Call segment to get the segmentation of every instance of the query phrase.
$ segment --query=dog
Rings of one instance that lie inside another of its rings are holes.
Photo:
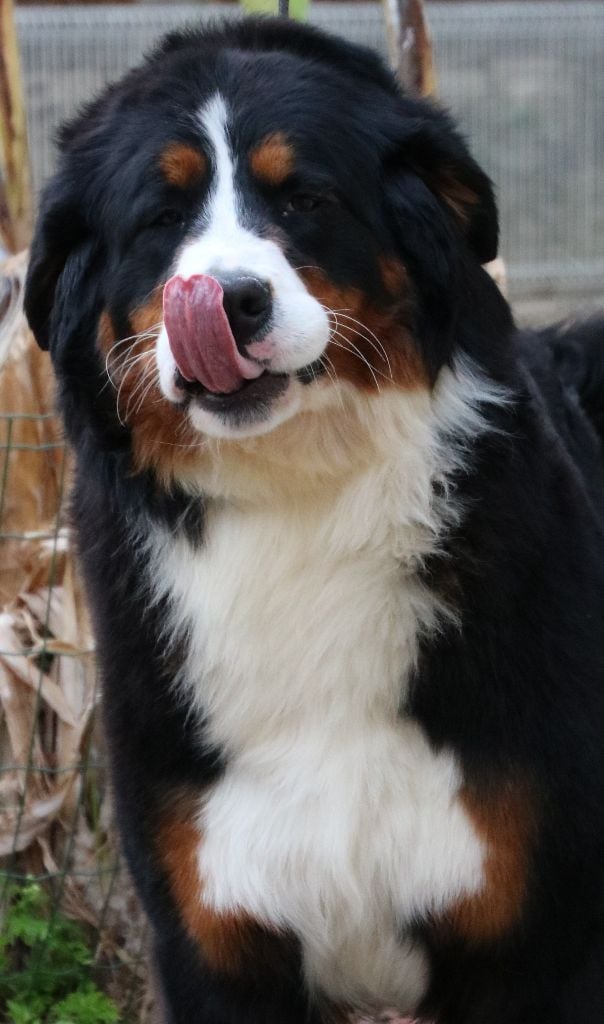
[[[107,733],[123,849],[154,932],[157,967],[170,1024],[321,1024],[388,1007],[441,1024],[599,1024],[604,1018],[604,569],[602,442],[604,419],[604,330],[600,322],[523,334],[483,265],[497,255],[498,227],[494,190],[445,111],[404,94],[376,54],[313,29],[277,19],[245,19],[172,34],[147,59],[61,130],[58,169],[41,199],[26,288],[26,314],[41,347],[50,348],[66,432],[76,456],[72,514],[98,645]]]

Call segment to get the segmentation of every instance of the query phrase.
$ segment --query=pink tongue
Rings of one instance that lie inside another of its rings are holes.
[[[174,276],[165,285],[163,295],[164,321],[171,350],[180,373],[187,381],[199,381],[209,392],[226,394],[238,390],[244,381],[256,379],[264,370],[256,361],[244,358],[238,351],[223,305],[223,289],[215,278],[205,275],[196,275],[188,278]]]

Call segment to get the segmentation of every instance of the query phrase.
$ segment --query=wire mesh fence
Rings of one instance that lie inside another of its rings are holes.
[[[15,1024],[43,1024],[60,1019],[66,1024],[100,1024],[114,1020],[144,1021],[147,996],[145,929],[127,876],[120,863],[114,833],[102,738],[97,717],[99,691],[91,633],[73,555],[67,513],[70,461],[54,409],[53,389],[46,355],[39,351],[24,321],[21,306],[25,259],[18,256],[3,268],[0,340],[0,1019]]]
[[[70,466],[55,415],[47,361],[31,341],[20,307],[24,262],[16,260],[8,267],[0,297],[0,863],[0,1018],[15,1024],[52,1024],[60,1006],[74,994],[82,996],[80,1011],[70,1010],[72,1024],[145,1021],[151,1011],[145,929],[129,882],[117,856],[98,710],[99,693],[92,644],[69,534],[67,500]],[[441,95],[469,132],[477,155],[498,184],[504,225],[504,250],[513,290],[517,295],[546,287],[603,294],[604,183],[597,170],[602,163],[604,91],[604,4],[575,1],[571,3],[432,3],[427,7],[435,41]],[[189,20],[237,14],[237,7],[169,4],[160,6],[81,8],[26,8],[18,10],[34,181],[37,190],[53,166],[53,128],[109,80],[124,72],[166,30]],[[381,7],[376,4],[316,3],[311,17],[318,24],[386,52]],[[112,1003],[103,1006],[94,992],[107,991]]]
[[[604,73],[604,4],[597,2],[520,2],[428,3],[427,10],[434,41],[441,96],[468,133],[477,156],[497,183],[503,224],[503,251],[514,296],[549,289],[559,292],[590,291],[603,295],[604,178],[599,172],[604,154]],[[52,135],[55,125],[102,86],[140,58],[164,31],[188,21],[238,14],[233,4],[167,4],[153,6],[82,8],[26,8],[19,11],[18,24],[27,97],[34,180],[38,187],[53,165]],[[314,2],[310,19],[323,27],[386,52],[385,35],[381,4]]]

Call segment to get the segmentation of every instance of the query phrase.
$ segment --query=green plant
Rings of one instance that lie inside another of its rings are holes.
[[[8,1024],[117,1024],[119,1016],[116,1006],[91,980],[89,970],[92,959],[84,927],[53,910],[48,892],[36,882],[30,881],[25,884],[9,889],[0,942],[0,1016]]]

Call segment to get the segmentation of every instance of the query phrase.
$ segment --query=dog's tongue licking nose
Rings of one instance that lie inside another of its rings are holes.
[[[209,391],[218,394],[226,394],[238,390],[244,381],[257,378],[264,370],[259,364],[242,356],[237,348],[223,304],[223,289],[215,278],[205,275],[197,275],[187,278],[174,276],[165,285],[163,295],[164,321],[171,350],[180,373],[186,380],[199,382]]]

